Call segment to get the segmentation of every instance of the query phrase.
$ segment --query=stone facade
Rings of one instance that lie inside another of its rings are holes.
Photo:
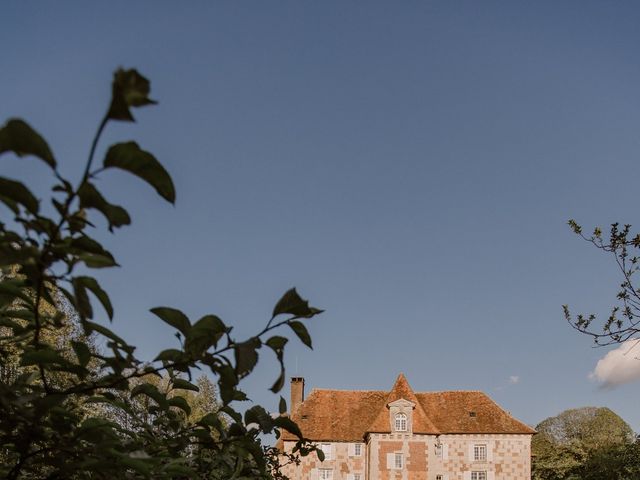
[[[531,476],[530,449],[530,436],[493,434],[479,435],[454,435],[371,434],[365,443],[360,443],[361,455],[355,455],[355,442],[323,442],[318,445],[330,445],[330,456],[321,463],[315,454],[304,458],[300,466],[288,465],[283,472],[292,480],[324,480],[322,476],[332,480],[471,480],[472,472],[485,473],[476,477],[480,480],[529,480]],[[474,451],[475,446],[485,446],[486,460],[475,460]],[[284,443],[285,450],[290,451],[295,442],[288,441]],[[396,465],[395,454],[401,454],[402,465]],[[322,469],[331,473],[323,474]]]
[[[391,392],[313,391],[308,402],[304,402],[304,394],[298,379],[293,394],[300,399],[292,407],[292,416],[301,427],[304,435],[315,442],[325,453],[325,460],[321,462],[315,453],[303,458],[300,465],[288,465],[283,472],[292,480],[531,480],[530,444],[533,430],[514,419],[481,392],[442,392],[414,394],[401,375]],[[295,439],[284,434],[280,447],[289,452],[295,444]],[[353,417],[358,412],[362,419]]]

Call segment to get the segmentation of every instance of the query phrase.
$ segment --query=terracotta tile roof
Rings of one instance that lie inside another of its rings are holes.
[[[349,391],[314,389],[300,406],[296,409],[292,418],[298,424],[306,438],[314,440],[351,441],[359,441],[363,439],[366,427],[372,423],[379,410],[385,407],[388,392],[382,391]],[[296,438],[285,432],[283,436],[285,440],[292,440]]]
[[[417,393],[416,395],[429,417],[442,433],[493,433],[516,434],[535,434],[535,430],[514,418],[493,401],[488,395],[479,391],[446,391],[442,392],[433,392]]]
[[[416,404],[413,416],[413,429],[415,433],[441,434],[456,433],[491,433],[532,434],[536,432],[523,423],[513,418],[485,394],[478,391],[458,391],[414,393],[402,373],[396,381],[391,391],[365,391],[313,389],[310,394],[296,410],[292,418],[300,427],[305,437],[315,441],[361,441],[367,433],[391,433],[387,404],[400,399],[408,400]],[[283,440],[295,440],[294,436],[283,431]]]
[[[386,405],[401,399],[407,400],[415,404],[412,421],[414,433],[433,434],[439,433],[439,431],[427,416],[420,402],[409,385],[405,376],[401,373],[398,377],[394,385],[388,395],[385,402],[379,409],[378,414],[373,422],[366,428],[366,432],[371,432],[384,433],[390,431],[390,426],[389,411]]]

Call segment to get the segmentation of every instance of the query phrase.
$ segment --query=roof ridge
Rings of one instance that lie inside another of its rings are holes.
[[[480,390],[436,390],[432,391],[427,391],[413,392],[416,394],[420,394],[439,393],[480,393],[488,396],[484,391]]]
[[[334,389],[317,387],[313,387],[310,392],[317,391],[328,391],[349,392],[377,392],[388,393],[388,391],[386,390],[373,390],[365,389],[367,390],[353,389]]]
[[[312,387],[310,393],[314,391],[325,391],[348,392],[367,392],[386,393],[386,394],[390,393],[390,390],[378,389],[342,389],[334,388]],[[479,393],[488,396],[485,391],[479,390],[431,390],[429,391],[413,391],[414,394],[427,394],[450,393]]]

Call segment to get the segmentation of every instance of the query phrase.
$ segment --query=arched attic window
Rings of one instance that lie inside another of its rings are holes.
[[[402,413],[397,413],[395,416],[395,431],[407,431],[407,418],[406,414]]]

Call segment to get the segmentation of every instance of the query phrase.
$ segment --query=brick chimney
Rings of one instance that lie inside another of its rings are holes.
[[[304,400],[304,386],[305,382],[303,377],[291,377],[290,404],[290,412],[293,413],[296,409]]]

